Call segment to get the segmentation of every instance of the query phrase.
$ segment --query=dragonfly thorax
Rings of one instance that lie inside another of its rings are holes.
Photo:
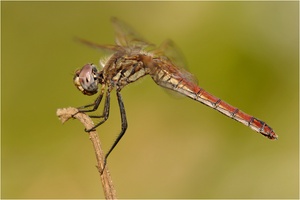
[[[98,71],[94,64],[85,64],[81,69],[76,71],[73,80],[75,85],[83,94],[88,95],[93,95],[97,93],[98,91],[98,85],[99,81],[98,76]]]
[[[144,55],[140,53],[132,52],[118,51],[109,58],[105,64],[104,68],[100,71],[98,79],[101,83],[107,86],[112,89],[112,88],[117,87],[119,90],[127,85],[136,81],[149,73],[149,69],[145,65],[142,58]]]

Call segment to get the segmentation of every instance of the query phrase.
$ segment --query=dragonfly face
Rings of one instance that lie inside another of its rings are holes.
[[[99,81],[97,77],[98,76],[97,72],[98,72],[97,68],[92,64],[87,64],[83,66],[82,69],[76,71],[73,80],[75,85],[83,94],[88,95],[93,95],[97,93],[98,91],[98,85]]]

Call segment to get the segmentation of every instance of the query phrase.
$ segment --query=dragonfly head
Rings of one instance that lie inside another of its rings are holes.
[[[98,85],[99,81],[98,76],[98,71],[95,65],[91,64],[86,64],[80,69],[76,71],[73,80],[75,85],[83,94],[88,95],[93,95],[97,93],[98,91]]]

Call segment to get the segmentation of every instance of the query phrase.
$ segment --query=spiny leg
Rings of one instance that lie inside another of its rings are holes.
[[[92,112],[98,109],[99,106],[102,100],[104,92],[101,90],[101,92],[94,102],[94,103],[82,106],[78,108],[79,110],[79,112]],[[93,108],[92,109],[82,110],[82,109],[90,107],[92,107],[93,105]]]
[[[105,168],[107,159],[110,154],[116,146],[121,139],[125,133],[128,125],[127,122],[125,109],[122,98],[120,92],[120,90],[116,90],[118,91],[116,92],[119,106],[120,110],[121,118],[121,131],[106,155],[105,156],[103,166],[102,173],[104,169]]]
[[[110,92],[111,91],[107,90],[106,95],[105,103],[104,107],[103,114],[99,116],[89,116],[92,118],[103,118],[103,120],[98,123],[93,127],[92,128],[87,130],[86,128],[85,131],[88,132],[89,132],[96,129],[96,128],[102,124],[107,120],[109,116],[110,104]]]
[[[103,97],[103,93],[104,93],[102,90],[101,92],[97,98],[94,102],[94,103],[82,106],[77,108],[79,110],[76,113],[72,115],[73,118],[76,114],[80,113],[91,112],[96,111],[99,106]],[[91,109],[85,110],[83,110],[81,109],[86,108],[90,107],[93,106],[93,108]]]
[[[76,115],[76,114],[81,112],[82,113],[88,112],[92,112],[97,110],[102,100],[104,92],[104,90],[101,90],[101,92],[94,102],[94,103],[89,104],[87,105],[81,106],[77,108],[78,110],[78,112],[77,112],[72,116]],[[92,118],[100,118],[104,117],[104,114],[100,116],[89,116]],[[85,108],[92,107],[93,105],[93,108],[92,109],[82,110]]]

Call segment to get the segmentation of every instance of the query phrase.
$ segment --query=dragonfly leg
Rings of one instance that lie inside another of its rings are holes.
[[[78,110],[79,111],[72,115],[73,118],[76,114],[80,113],[91,112],[92,112],[96,110],[97,110],[97,109],[100,104],[103,97],[103,92],[100,93],[100,94],[94,102],[94,103],[82,106],[77,108]],[[91,109],[84,110],[82,109],[90,107],[93,106],[93,108]]]
[[[110,91],[107,91],[106,94],[105,104],[104,107],[103,114],[99,116],[89,116],[92,118],[103,118],[103,120],[98,123],[93,127],[90,129],[85,129],[86,132],[89,132],[94,130],[99,126],[105,122],[108,118],[109,117],[110,103]],[[97,110],[98,105],[96,108]],[[97,101],[96,99],[95,103]]]
[[[98,107],[100,104],[102,100],[103,96],[103,92],[101,92],[97,98],[94,102],[94,103],[86,105],[79,107],[78,106],[79,112],[92,112],[98,109]],[[84,108],[92,107],[93,105],[93,108],[91,109],[84,110]]]
[[[104,161],[102,172],[103,172],[104,168],[105,168],[107,159],[110,154],[116,146],[121,139],[125,133],[128,125],[127,122],[125,109],[121,95],[119,90],[116,91],[119,106],[120,110],[121,118],[121,131],[111,147],[105,156]]]

